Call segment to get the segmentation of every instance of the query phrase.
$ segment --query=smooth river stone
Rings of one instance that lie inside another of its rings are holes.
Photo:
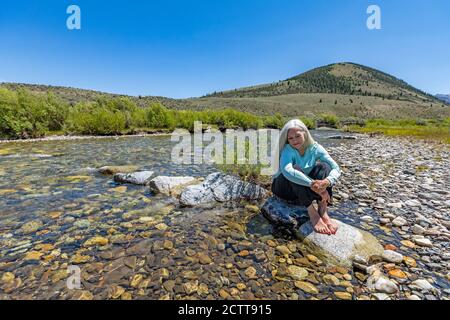
[[[194,183],[198,183],[198,180],[196,178],[188,176],[177,176],[173,177],[167,176],[157,176],[149,181],[149,185],[151,190],[156,193],[159,193],[167,195],[178,195],[183,187],[190,185]]]
[[[357,255],[367,260],[374,255],[380,256],[383,252],[383,248],[377,239],[371,234],[367,232],[333,219],[338,225],[338,229],[335,235],[320,234],[313,231],[312,225],[309,221],[303,224],[298,230],[297,235],[303,242],[304,246],[303,250],[314,255],[327,264],[340,265],[346,267],[351,267],[354,257]]]
[[[140,172],[126,173],[118,173],[114,175],[114,181],[122,183],[129,183],[139,185],[145,185],[149,183],[150,179],[154,172],[152,171],[138,171]]]
[[[180,198],[180,204],[186,206],[192,206],[209,203],[214,201],[221,202],[237,201],[242,199],[251,200],[261,200],[269,194],[267,190],[255,184],[245,182],[236,177],[219,172],[208,175],[203,183],[186,187],[182,192]]]

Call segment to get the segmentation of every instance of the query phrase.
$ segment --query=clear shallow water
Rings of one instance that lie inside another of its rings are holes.
[[[257,239],[278,238],[287,238],[285,234],[278,232],[260,215],[246,215],[243,206],[227,207],[219,205],[209,209],[191,208],[179,208],[173,199],[153,194],[147,187],[126,185],[126,189],[116,189],[121,185],[114,182],[112,177],[97,173],[94,169],[107,165],[136,165],[141,170],[152,170],[158,175],[206,176],[217,169],[210,165],[184,165],[174,164],[169,160],[173,144],[168,136],[150,136],[61,141],[47,141],[27,143],[15,142],[0,144],[0,271],[14,272],[22,281],[17,287],[4,289],[7,295],[28,298],[72,298],[71,293],[64,290],[64,281],[50,281],[45,276],[46,272],[53,274],[68,263],[73,263],[73,257],[80,254],[91,258],[88,264],[81,264],[88,275],[91,268],[102,267],[101,273],[106,275],[99,286],[94,275],[91,286],[88,280],[84,286],[97,298],[108,298],[111,285],[122,285],[135,297],[157,298],[166,293],[157,282],[143,293],[130,287],[129,278],[136,274],[136,268],[121,269],[123,277],[114,276],[109,280],[108,259],[98,255],[103,251],[112,252],[119,257],[121,252],[144,239],[149,239],[152,243],[137,252],[142,255],[153,245],[151,263],[147,262],[147,271],[150,275],[165,266],[176,281],[180,281],[177,275],[187,270],[198,271],[199,277],[209,276],[203,280],[212,288],[218,272],[225,273],[208,266],[186,263],[185,252],[188,248],[205,252],[215,259],[216,264],[226,263],[233,252],[219,253],[215,247],[217,243],[225,243],[225,250],[237,250],[230,237],[240,242],[247,236],[255,238],[254,248],[266,250],[264,242],[259,243]],[[376,222],[368,224],[360,221],[355,213],[356,205],[349,201],[331,209],[333,216],[346,222],[369,230],[380,238],[382,242],[398,244],[401,238],[394,232],[380,228]],[[337,131],[317,131],[312,134],[325,148],[343,143],[355,143],[355,140],[329,140],[328,136],[335,135]],[[108,237],[111,243],[98,249],[83,247],[86,240],[98,235]],[[159,243],[170,238],[175,247],[169,258],[154,247]],[[29,250],[42,251],[41,244],[51,244],[52,248],[37,259],[25,259]],[[37,220],[42,223],[37,232],[24,233],[21,228],[28,222]],[[253,261],[255,268],[270,278],[270,272],[260,263]],[[168,229],[155,228],[156,222],[163,222]],[[147,222],[138,221],[142,217],[151,217],[155,221]],[[244,261],[234,258],[233,263],[247,264],[249,259]],[[264,296],[273,298],[271,291],[264,291]],[[443,287],[447,286],[444,280],[440,279]],[[76,224],[82,220],[84,225]],[[365,208],[370,215],[371,209]]]
[[[4,151],[0,158],[0,190],[4,190],[0,200],[0,216],[4,217],[12,215],[25,219],[40,212],[59,210],[63,206],[78,201],[88,203],[97,201],[96,198],[111,197],[110,189],[119,185],[109,177],[95,172],[95,168],[107,165],[136,165],[141,170],[149,170],[154,171],[156,175],[182,176],[205,176],[217,170],[211,165],[192,165],[175,164],[170,161],[172,147],[176,144],[167,136],[149,136],[147,137],[127,137],[123,138],[59,141],[47,141],[28,143],[21,142],[0,144],[0,150]],[[336,132],[318,131],[313,135],[325,146],[338,143],[349,143],[349,141],[337,141],[324,138]],[[144,187],[127,185],[127,191],[136,192],[146,196],[152,196]],[[111,202],[103,202],[105,208],[114,207],[114,196]]]

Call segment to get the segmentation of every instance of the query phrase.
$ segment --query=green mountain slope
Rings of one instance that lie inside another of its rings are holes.
[[[442,119],[450,116],[450,104],[424,92],[389,74],[362,65],[351,63],[338,63],[317,68],[282,81],[266,84],[213,93],[202,97],[185,99],[174,99],[166,97],[148,96],[130,96],[100,92],[96,91],[64,87],[13,83],[1,83],[0,87],[6,87],[13,90],[25,88],[35,93],[43,93],[52,92],[62,100],[73,105],[78,102],[95,100],[98,96],[111,97],[127,97],[133,100],[137,105],[142,107],[156,101],[160,102],[167,107],[175,109],[188,109],[195,110],[233,108],[259,115],[272,115],[276,113],[288,116],[316,115],[322,113],[330,113],[342,117],[402,119],[403,118],[437,118]]]
[[[237,89],[215,93],[205,97],[222,97],[226,98],[237,97],[264,97],[304,93],[323,93],[381,97],[387,99],[393,99],[414,102],[439,102],[435,97],[417,89],[411,86],[405,82],[381,71],[364,66],[352,63],[338,63],[317,68],[279,82],[268,84]]]

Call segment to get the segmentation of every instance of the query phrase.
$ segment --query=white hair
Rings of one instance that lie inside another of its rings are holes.
[[[288,133],[289,129],[295,128],[299,128],[304,134],[304,142],[302,146],[306,149],[309,146],[315,143],[315,142],[310,133],[307,127],[301,120],[297,119],[291,119],[285,124],[280,133],[279,137],[278,150],[277,148],[278,154],[276,165],[275,172],[277,172],[279,168],[279,161],[284,147],[287,143]]]

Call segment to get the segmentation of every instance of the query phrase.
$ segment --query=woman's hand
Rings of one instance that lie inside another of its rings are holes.
[[[313,180],[313,182],[311,188],[314,192],[319,193],[319,194],[326,190],[330,185],[331,184],[329,180],[327,179],[323,179],[325,180]]]

